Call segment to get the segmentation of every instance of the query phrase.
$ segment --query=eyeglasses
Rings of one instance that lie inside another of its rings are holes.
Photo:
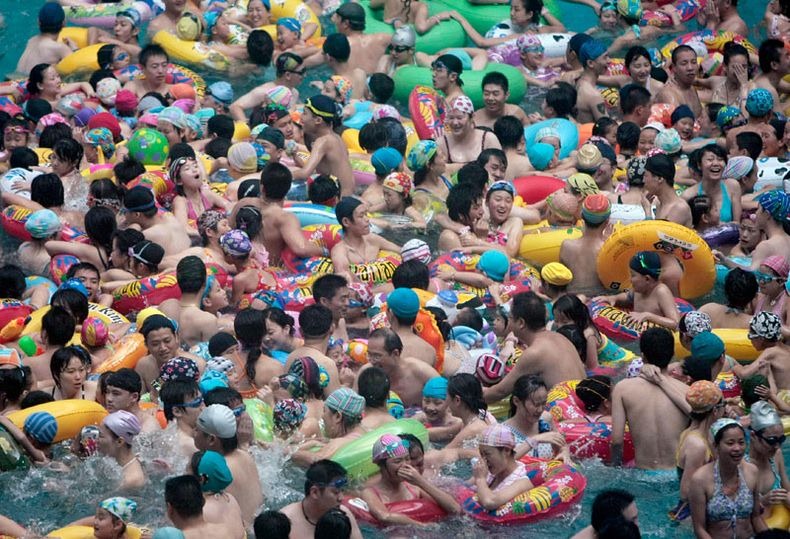
[[[246,406],[247,405],[243,404],[237,407],[233,408],[232,409],[232,413],[233,411],[235,417],[240,417],[242,413],[246,412]]]
[[[202,396],[197,396],[194,400],[184,403],[176,405],[173,407],[195,408],[200,408],[203,403],[203,399]]]
[[[759,438],[767,444],[773,446],[780,445],[784,443],[787,437],[783,434],[779,436],[765,436],[759,432],[752,429],[750,429],[754,434],[755,436]]]

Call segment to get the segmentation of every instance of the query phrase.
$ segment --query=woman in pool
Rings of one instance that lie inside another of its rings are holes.
[[[447,448],[460,448],[466,440],[477,437],[490,425],[496,424],[496,420],[487,410],[487,405],[484,400],[480,381],[472,374],[463,373],[452,376],[448,381],[447,392],[450,412],[456,417],[460,418],[463,425],[459,433],[448,443]]]
[[[735,420],[726,418],[715,421],[709,430],[713,439],[713,462],[706,464],[697,470],[692,477],[689,494],[693,527],[697,538],[722,539],[745,539],[767,529],[760,512],[758,485],[758,470],[755,465],[744,461],[746,444],[744,428]]]
[[[280,361],[285,361],[289,353],[303,345],[302,339],[294,336],[295,332],[294,326],[295,322],[294,318],[287,314],[281,308],[271,307],[263,311],[265,330],[263,342],[272,357]]]
[[[85,216],[85,230],[92,243],[78,243],[71,241],[62,241],[58,240],[48,241],[45,247],[50,255],[67,254],[74,255],[82,261],[91,263],[102,271],[108,271],[112,266],[111,257],[113,240],[115,236],[117,225],[115,214],[107,207],[97,206],[89,209]]]
[[[641,46],[633,46],[627,51],[624,61],[624,71],[622,75],[602,76],[598,79],[599,84],[606,86],[618,87],[622,87],[628,84],[635,84],[644,87],[650,91],[652,95],[656,95],[663,87],[663,83],[658,80],[651,77],[652,69],[652,64],[650,54],[646,48]]]
[[[463,183],[453,186],[446,200],[448,215],[453,224],[453,228],[447,228],[440,233],[438,245],[441,252],[447,252],[462,249],[466,242],[477,247],[483,246],[486,242],[475,233],[484,213],[482,192],[479,186],[469,183]],[[492,246],[486,245],[484,251],[489,250]]]
[[[759,290],[755,275],[740,268],[731,269],[725,278],[724,287],[725,303],[711,302],[700,307],[699,311],[710,316],[712,328],[735,328],[748,329],[752,317],[751,305]]]
[[[611,423],[611,390],[613,386],[612,380],[608,376],[600,375],[594,375],[580,381],[575,390],[577,396],[583,405],[584,416],[578,421],[587,422],[598,422]]]
[[[554,303],[552,309],[556,328],[568,325],[574,325],[582,335],[586,342],[585,355],[582,359],[587,370],[598,368],[598,351],[603,344],[603,339],[593,322],[586,306],[576,295],[567,294],[558,298]]]
[[[727,42],[723,49],[723,75],[706,78],[699,78],[699,85],[709,90],[700,92],[700,98],[707,102],[734,106],[743,109],[748,93],[755,86],[750,80],[751,65],[747,49],[743,46],[734,42]]]
[[[52,397],[56,400],[79,399],[91,401],[95,400],[96,382],[87,380],[87,375],[91,370],[91,358],[88,352],[81,345],[62,347],[52,355],[50,361],[50,369],[54,385],[51,390]]]
[[[447,163],[447,171],[456,172],[465,164],[476,160],[480,152],[489,148],[501,148],[498,139],[490,132],[476,129],[473,118],[474,112],[474,106],[471,100],[464,94],[451,100],[448,104],[448,109],[445,124],[448,130],[437,142],[440,152],[444,153]]]
[[[737,222],[740,218],[741,212],[741,187],[737,180],[729,178],[725,179],[722,174],[727,163],[728,157],[726,152],[722,147],[715,144],[709,144],[700,150],[699,164],[702,178],[697,187],[688,189],[683,194],[683,198],[687,201],[698,195],[707,194],[719,210],[719,219],[721,223]]]
[[[783,455],[781,448],[785,438],[781,417],[771,403],[762,400],[752,405],[750,413],[750,445],[747,460],[756,466],[758,471],[758,490],[762,507],[767,509],[769,505],[778,504],[787,504],[790,500],[787,495],[790,487]]]
[[[122,491],[141,488],[146,482],[147,478],[138,456],[132,450],[133,439],[140,433],[142,427],[138,418],[133,414],[124,410],[119,410],[106,416],[99,427],[99,436],[97,442],[98,453],[111,457],[122,469],[122,480],[118,490]]]
[[[491,184],[485,196],[485,204],[488,210],[488,217],[481,219],[478,223],[478,235],[482,232],[485,236],[484,249],[488,250],[493,247],[504,251],[509,257],[514,258],[518,255],[523,234],[523,221],[512,214],[515,195],[515,190],[510,182],[498,181]]]
[[[395,502],[422,499],[432,499],[449,514],[460,514],[460,506],[451,495],[435,486],[423,477],[421,473],[411,465],[410,458],[409,443],[397,436],[387,433],[377,440],[372,449],[372,461],[379,466],[380,475],[366,486],[362,492],[362,497],[369,507],[370,512],[379,523],[386,525],[414,525],[419,523],[405,515],[389,511],[388,504]]]
[[[384,229],[411,228],[424,230],[427,224],[422,213],[414,207],[411,194],[413,185],[411,177],[407,173],[396,171],[386,176],[383,182],[383,197],[385,206],[383,210],[386,214],[400,216],[410,219],[411,223],[403,223],[382,218],[372,218],[371,222]]]
[[[548,394],[548,389],[545,383],[540,377],[532,375],[524,375],[517,379],[514,385],[510,401],[510,418],[502,424],[513,433],[517,444],[516,452],[519,457],[525,455],[538,458],[560,458],[570,460],[570,454],[563,435],[556,431],[550,413],[545,411]]]
[[[437,211],[441,212],[446,211],[445,202],[449,194],[449,190],[453,184],[444,174],[446,170],[446,158],[438,149],[436,141],[431,140],[424,140],[418,142],[412,147],[407,156],[406,163],[408,167],[414,174],[414,188],[412,192],[415,207],[424,215],[432,215]]]
[[[786,319],[785,314],[787,310],[787,295],[785,292],[785,281],[787,280],[790,267],[785,257],[775,255],[767,258],[762,262],[756,275],[759,287],[759,292],[754,312],[767,311],[771,312],[779,316],[782,320]]]
[[[473,466],[473,476],[477,491],[478,502],[487,510],[493,511],[506,504],[520,494],[534,488],[527,475],[524,464],[516,460],[516,438],[512,430],[503,425],[492,425],[485,430],[480,441],[479,450],[481,458]]]
[[[48,101],[54,109],[61,97],[70,93],[78,92],[82,92],[90,97],[96,95],[89,83],[85,82],[63,84],[59,74],[53,65],[42,63],[33,67],[30,72],[27,83],[26,88],[30,98],[39,98]]]

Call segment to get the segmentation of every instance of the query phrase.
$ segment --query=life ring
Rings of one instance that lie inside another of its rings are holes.
[[[738,361],[745,363],[753,361],[759,356],[760,352],[755,349],[751,341],[748,337],[748,330],[739,328],[714,328],[712,332],[724,341],[726,354]],[[676,331],[674,334],[674,351],[675,357],[684,357],[690,355],[690,352],[682,346],[679,339],[679,335]]]
[[[228,70],[231,62],[226,55],[212,49],[204,43],[196,41],[187,41],[180,39],[175,35],[163,30],[159,30],[153,37],[152,42],[159,45],[167,52],[170,59],[180,63],[184,63],[209,69],[224,72]]]
[[[246,411],[252,420],[253,424],[253,437],[258,442],[269,443],[274,440],[273,427],[273,412],[271,406],[256,398],[250,398],[243,401],[246,407]]]
[[[174,273],[162,273],[132,281],[119,287],[112,291],[114,309],[123,314],[137,312],[149,306],[156,306],[168,299],[176,299],[181,297],[181,292]]]
[[[649,328],[660,326],[652,322],[634,320],[628,312],[606,303],[599,301],[591,301],[588,307],[592,320],[598,330],[609,338],[621,341],[634,341],[639,339],[643,331]],[[695,308],[689,303],[679,298],[675,298],[675,302],[681,314],[691,311]]]
[[[311,274],[309,275],[296,275],[292,278],[301,278],[305,279],[304,283],[299,284],[283,285],[279,284],[275,290],[265,289],[243,295],[238,307],[242,309],[253,306],[256,300],[263,302],[267,306],[277,307],[296,318],[305,307],[314,303],[312,293],[312,283],[314,279],[321,276],[321,274]]]
[[[598,277],[605,288],[616,291],[630,288],[629,260],[639,251],[651,251],[674,255],[684,268],[683,276],[680,281],[680,295],[684,298],[695,298],[703,295],[713,288],[716,276],[712,251],[700,236],[692,230],[673,222],[653,220],[626,225],[615,231],[605,242],[598,254],[597,263]]]
[[[25,318],[33,312],[33,310],[30,306],[19,300],[11,298],[0,299],[0,328],[3,328],[12,321],[18,318]]]
[[[561,146],[559,152],[559,158],[563,159],[569,156],[572,151],[576,150],[579,145],[579,128],[572,122],[565,119],[560,118],[546,120],[532,124],[524,128],[524,134],[527,148],[536,142],[535,138],[539,130],[546,127],[550,127],[556,129],[559,133]]]
[[[78,48],[82,48],[88,46],[89,42],[89,29],[87,28],[70,26],[62,28],[58,35],[58,42],[65,43],[69,40],[73,42]]]
[[[106,44],[102,43],[98,43],[85,46],[73,52],[65,57],[56,64],[55,68],[59,74],[66,76],[92,72],[100,68],[98,61],[98,51]]]
[[[535,175],[517,177],[512,181],[516,192],[526,204],[533,204],[544,201],[550,195],[557,191],[564,189],[566,184],[563,180],[555,177]]]
[[[622,347],[605,335],[601,333],[602,342],[597,351],[598,356],[598,360],[603,366],[612,367],[620,367],[628,364],[637,356],[631,351]]]
[[[138,0],[131,4],[125,3],[117,3],[71,6],[64,7],[66,19],[69,23],[75,26],[92,27],[98,27],[107,29],[111,29],[115,23],[117,14],[125,10],[133,9],[139,13],[141,18],[141,22],[144,23],[163,12],[163,8],[159,7],[156,2],[147,2],[142,0]]]
[[[526,83],[523,76],[518,68],[505,64],[490,63],[481,70],[463,71],[464,90],[473,103],[476,109],[483,107],[484,103],[482,89],[482,80],[489,72],[499,72],[508,79],[510,96],[508,102],[517,104],[522,101],[526,93]],[[430,88],[432,84],[432,73],[430,67],[410,66],[399,67],[394,73],[393,77],[395,84],[393,99],[403,103],[408,102],[409,95],[416,86],[425,86]],[[410,116],[416,124],[418,116],[410,110]]]
[[[109,307],[105,307],[92,302],[88,304],[89,312],[89,316],[99,318],[109,326],[113,324],[128,324],[129,320],[124,316],[115,310]],[[41,320],[51,307],[49,304],[34,311],[29,315],[24,329],[22,335],[30,335],[41,331]],[[79,333],[76,333],[77,337],[79,337]]]
[[[12,168],[0,177],[0,191],[13,193],[26,198],[29,200],[30,196],[30,192],[28,187],[24,187],[16,189],[13,186],[18,182],[22,182],[26,184],[30,184],[34,178],[42,174],[40,171],[32,171],[22,168]]]
[[[349,128],[342,131],[341,138],[345,144],[349,152],[349,153],[353,153],[362,154],[366,151],[360,146],[359,139],[359,129],[355,128]]]
[[[446,103],[444,99],[438,92],[428,85],[416,85],[409,93],[407,99],[409,113],[413,120],[416,132],[419,138],[423,140],[438,138],[443,130],[446,108]]]
[[[354,181],[357,186],[366,186],[376,182],[376,177],[375,170],[369,159],[354,158],[350,159]]]
[[[713,31],[709,29],[687,33],[671,40],[659,50],[664,58],[670,58],[674,49],[680,45],[687,45],[691,46],[693,42],[701,43],[707,50],[710,53],[718,52],[723,53],[725,44],[732,41],[745,47],[750,54],[757,54],[757,49],[748,39],[741,35],[730,31],[718,30],[720,31]]]
[[[457,493],[457,498],[465,512],[475,519],[488,524],[517,524],[562,513],[583,496],[587,481],[579,470],[558,460],[542,460],[523,457],[519,461],[525,463],[527,475],[532,483],[533,488],[517,496],[509,502],[494,510],[487,510],[479,504],[476,493],[470,489],[464,488]]]
[[[49,537],[61,539],[94,539],[94,530],[93,526],[72,525],[52,531],[45,537]],[[128,536],[128,539],[140,539],[142,535],[142,529],[127,524],[125,536]]]
[[[331,262],[327,257],[317,257],[305,258],[296,256],[288,247],[285,247],[281,254],[282,261],[285,268],[295,273],[332,273]],[[303,226],[302,233],[307,241],[324,249],[324,253],[329,253],[334,246],[342,239],[342,230],[339,224],[312,224]],[[330,267],[327,267],[327,260]]]
[[[0,212],[0,225],[6,233],[15,238],[24,241],[29,241],[33,239],[30,234],[25,228],[25,224],[33,211],[25,207],[14,205],[9,205]],[[59,240],[82,243],[89,243],[89,239],[85,231],[64,223],[58,236]]]
[[[509,6],[500,4],[495,5],[489,4],[481,4],[473,3],[468,0],[434,0],[431,4],[435,5],[443,11],[450,11],[455,10],[466,18],[473,27],[482,35],[486,33],[491,27],[501,21],[509,18]],[[544,4],[546,8],[556,17],[561,17],[561,6],[553,0],[547,0]]]
[[[386,251],[380,251],[379,257],[373,262],[362,264],[350,264],[349,270],[362,282],[374,285],[384,284],[390,281],[395,270],[401,264],[401,258],[399,254]]]
[[[27,458],[26,453],[19,445],[16,439],[2,426],[0,426],[0,471],[4,472],[19,469],[25,469],[29,467],[29,462]]]
[[[789,530],[790,526],[790,510],[785,504],[776,504],[774,505],[769,505],[763,518],[765,523],[769,529]],[[788,416],[783,416],[783,424],[785,423],[784,418],[790,419]],[[788,428],[785,428],[785,432],[787,432]]]
[[[183,83],[191,85],[195,90],[197,97],[204,97],[206,89],[206,83],[202,76],[183,66],[170,63],[167,67],[166,83],[171,85],[176,84]],[[139,64],[134,64],[122,69],[114,72],[117,77],[127,78],[131,80],[143,79],[144,75],[142,68]]]
[[[134,179],[126,185],[129,190],[139,184],[152,190],[157,201],[162,207],[170,207],[176,195],[175,188],[175,184],[164,173],[151,171],[143,174]]]
[[[334,209],[328,206],[302,202],[285,201],[284,210],[297,216],[302,227],[306,227],[319,225],[339,227]]]
[[[74,265],[81,263],[79,259],[73,255],[65,254],[59,254],[51,257],[49,271],[53,282],[58,286],[62,283],[63,279],[70,268]]]
[[[489,61],[502,63],[520,68],[522,65],[520,52],[516,42],[518,38],[514,33],[509,19],[492,27],[486,34],[485,38],[496,38],[514,35],[513,39],[490,48],[487,52]],[[534,35],[543,46],[545,58],[560,58],[564,56],[573,33],[539,33]]]
[[[582,236],[582,230],[578,227],[569,227],[559,228],[553,227],[548,230],[537,229],[532,227],[525,227],[521,243],[519,249],[519,258],[528,262],[536,266],[541,267],[551,262],[558,262],[561,245],[563,241],[570,239],[575,239]]]
[[[138,361],[148,353],[143,335],[139,332],[135,332],[124,336],[116,343],[112,344],[112,353],[109,359],[105,360],[94,372],[101,374],[105,372],[113,372],[123,368],[135,369]]]
[[[673,20],[667,13],[657,10],[644,10],[639,25],[642,26],[655,26],[665,28],[670,28],[674,26]],[[677,11],[681,21],[685,23],[695,17],[696,17],[704,3],[694,0],[680,0],[682,1],[673,2],[673,6]]]
[[[575,393],[579,380],[570,380],[558,384],[549,390],[546,406],[557,426],[557,430],[564,435],[572,455],[581,459],[598,458],[608,462],[611,458],[611,424],[604,422],[586,422],[583,404]],[[623,443],[623,462],[627,465],[632,464],[635,454],[633,443],[630,433],[626,430]]]
[[[439,521],[447,517],[447,513],[437,504],[432,499],[426,498],[412,499],[414,500],[392,502],[385,505],[389,513],[392,513],[405,516],[415,521],[422,523],[431,523]],[[379,527],[384,526],[370,512],[367,504],[362,498],[356,497],[348,497],[343,500],[342,505],[348,509],[354,515],[357,520]]]
[[[354,480],[363,480],[379,472],[378,466],[372,462],[372,449],[375,442],[384,434],[392,434],[396,435],[406,433],[413,434],[427,447],[429,443],[427,430],[424,425],[414,419],[401,419],[386,424],[365,434],[342,447],[333,455],[331,459],[344,467],[349,477]]]
[[[107,410],[100,404],[94,401],[74,399],[69,399],[50,402],[10,413],[6,417],[21,429],[27,417],[36,412],[47,412],[54,416],[58,427],[56,435],[53,441],[56,443],[65,440],[73,438],[78,434],[85,425],[98,425],[108,414]]]
[[[760,184],[760,189],[769,186],[774,186],[781,189],[782,182],[785,176],[790,170],[790,160],[784,158],[772,157],[762,157],[757,159],[756,165],[757,169],[757,183]],[[755,184],[755,192],[759,187]]]
[[[733,245],[738,243],[739,239],[739,225],[736,223],[726,223],[715,227],[704,230],[700,235],[703,240],[713,249],[726,245]]]
[[[114,163],[103,163],[99,164],[91,164],[79,173],[86,182],[91,183],[94,181],[105,179],[114,180]]]

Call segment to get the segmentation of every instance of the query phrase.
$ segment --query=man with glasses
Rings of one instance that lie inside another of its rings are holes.
[[[302,82],[305,75],[305,69],[303,57],[291,52],[284,52],[278,56],[275,62],[276,76],[274,80],[254,88],[249,92],[239,98],[229,106],[229,111],[234,120],[247,122],[245,111],[267,104],[270,100],[269,95],[270,90],[277,86],[283,86],[289,89],[292,95],[292,104],[299,101],[299,93],[297,88]]]
[[[322,516],[331,510],[338,508],[344,512],[351,522],[352,529],[350,539],[361,539],[362,537],[355,518],[347,508],[341,506],[344,491],[348,483],[346,470],[339,464],[330,460],[319,460],[311,465],[307,470],[305,476],[305,497],[300,501],[292,503],[282,508],[281,512],[289,518],[291,525],[290,539],[302,539],[314,536],[316,524]]]

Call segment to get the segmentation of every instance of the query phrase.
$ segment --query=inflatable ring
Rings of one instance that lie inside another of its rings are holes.
[[[502,63],[519,68],[522,66],[521,55],[516,43],[518,36],[512,30],[510,20],[497,24],[486,33],[487,38],[514,36],[512,40],[495,46],[488,49],[487,54],[489,61]],[[545,58],[564,58],[572,33],[540,33],[534,34],[543,47]],[[557,73],[552,70],[548,70],[544,73],[536,76],[543,81],[548,81],[556,77]],[[507,24],[507,28],[502,27]]]
[[[93,526],[86,526],[74,525],[55,530],[49,533],[46,537],[50,537],[62,539],[94,539],[94,530]],[[127,525],[125,536],[129,539],[140,539],[142,535],[142,530],[134,526]]]
[[[772,157],[761,157],[756,161],[758,183],[759,185],[755,185],[755,192],[770,185],[771,187],[782,188],[782,182],[785,175],[790,169],[790,161],[784,158]],[[790,76],[787,76],[787,80],[790,81]]]
[[[243,401],[246,407],[246,411],[252,420],[253,424],[253,435],[255,440],[259,442],[269,443],[274,440],[273,429],[273,412],[271,407],[259,399],[255,398],[250,398]]]
[[[296,215],[300,222],[300,224],[303,228],[318,225],[330,226],[335,226],[339,227],[334,209],[328,206],[321,205],[303,202],[296,202],[286,201],[284,205],[285,210]]]
[[[604,287],[611,290],[619,291],[630,287],[629,261],[638,251],[650,251],[674,255],[684,268],[683,275],[680,282],[680,295],[684,298],[695,298],[703,295],[712,289],[716,278],[713,255],[711,250],[701,237],[692,230],[673,222],[652,220],[627,225],[614,232],[605,242],[597,257],[597,270],[599,278]]]
[[[70,40],[79,48],[83,48],[89,45],[89,28],[76,27],[70,26],[72,27],[65,27],[58,33],[58,41],[64,43]]]
[[[181,292],[174,273],[163,273],[132,281],[119,287],[112,291],[114,309],[123,314],[137,312],[149,306],[156,306],[168,299],[176,299],[181,297]]]
[[[123,368],[135,369],[138,361],[148,353],[143,335],[139,332],[135,332],[124,336],[118,342],[113,344],[111,357],[103,362],[94,372],[101,374],[105,372],[113,372]]]
[[[612,367],[617,367],[624,366],[630,363],[636,356],[633,352],[620,346],[605,335],[601,333],[602,342],[598,349],[598,360],[603,366]]]
[[[25,318],[33,312],[33,309],[28,305],[19,300],[11,298],[0,299],[0,328],[4,328],[9,323],[18,318]]]
[[[579,128],[572,122],[568,120],[559,118],[546,120],[525,127],[524,134],[527,147],[531,146],[535,141],[535,137],[540,129],[547,127],[551,127],[559,131],[561,144],[558,158],[563,159],[569,156],[572,151],[576,150],[579,145]]]
[[[558,262],[561,245],[563,241],[570,239],[575,239],[582,236],[582,230],[578,227],[552,228],[546,231],[532,227],[525,227],[521,243],[519,249],[519,258],[524,260],[536,266],[541,267],[551,262]]]
[[[715,227],[704,230],[700,235],[703,240],[713,249],[726,245],[734,245],[738,243],[739,239],[739,225],[736,223],[726,223]]]
[[[90,302],[89,305],[89,316],[99,318],[109,326],[113,324],[128,324],[129,320],[124,316],[110,307],[104,307],[98,304]],[[21,334],[24,336],[40,332],[41,328],[41,321],[43,317],[49,310],[51,306],[47,305],[38,309],[30,314],[25,327]]]
[[[414,124],[417,135],[421,140],[432,139],[438,139],[443,130],[446,110],[446,103],[443,97],[429,85],[417,85],[409,92],[407,100],[409,113],[413,119]]]
[[[724,328],[715,328],[712,332],[720,338],[721,338],[725,345],[726,354],[741,363],[748,363],[755,360],[759,356],[760,352],[756,350],[751,342],[748,338],[748,329]],[[678,333],[674,331],[674,353],[675,357],[684,357],[691,354],[680,342]]]
[[[551,194],[557,191],[564,189],[566,184],[562,179],[548,176],[533,175],[531,176],[522,176],[513,180],[513,184],[516,192],[526,204],[534,204],[545,200]]]
[[[73,255],[67,254],[59,254],[51,257],[49,270],[52,281],[59,287],[71,266],[81,263],[79,259]]]
[[[322,248],[327,255],[331,250],[342,238],[342,230],[339,224],[328,224],[321,223],[303,226],[302,233],[307,241]],[[328,259],[325,257],[319,257],[305,258],[296,256],[288,247],[285,247],[281,255],[282,261],[286,269],[299,274],[304,274],[310,272],[316,273],[320,271],[322,273],[332,272],[330,259],[329,263],[329,269],[325,267]],[[328,216],[330,208],[324,207]],[[322,208],[321,206],[309,205],[318,208]]]
[[[25,229],[25,224],[33,211],[25,207],[14,205],[9,205],[3,209],[0,215],[0,225],[6,233],[15,238],[24,241],[32,241],[30,233]],[[84,231],[64,223],[57,238],[64,241],[83,243],[89,243],[89,239]]]
[[[495,510],[487,510],[479,504],[476,493],[467,488],[460,490],[456,499],[461,503],[463,510],[473,518],[488,524],[517,524],[561,513],[566,510],[583,495],[586,485],[586,480],[579,470],[558,460],[544,461],[523,456],[520,460],[526,465],[527,476],[533,484],[533,488],[517,496],[509,502]]]
[[[23,429],[25,420],[34,412],[47,412],[53,415],[57,422],[58,429],[54,439],[54,443],[73,438],[78,435],[82,428],[87,425],[98,425],[108,414],[107,410],[97,402],[77,399],[71,399],[51,402],[9,413],[6,417],[15,424],[18,428]]]
[[[4,427],[0,426],[0,471],[10,471],[18,469],[27,469],[30,465],[25,451],[19,445],[17,441]]]
[[[745,37],[730,31],[718,30],[720,31],[713,31],[709,29],[692,32],[683,35],[671,40],[659,50],[664,58],[670,58],[674,49],[680,45],[689,45],[693,42],[699,42],[706,48],[709,53],[719,52],[723,54],[724,45],[731,41],[744,46],[750,54],[757,54],[757,48]]]
[[[486,74],[493,72],[499,72],[508,78],[510,95],[508,102],[518,104],[523,100],[526,92],[526,84],[522,74],[516,67],[504,64],[489,63],[483,70],[463,71],[464,90],[473,103],[476,110],[483,107],[482,81]],[[404,103],[409,102],[409,95],[416,86],[425,86],[430,88],[432,84],[432,73],[430,67],[408,66],[401,66],[395,72],[393,76],[395,84],[393,99]],[[416,126],[418,116],[410,109],[410,115]]]
[[[411,500],[394,502],[384,504],[389,512],[405,516],[415,521],[422,523],[430,523],[439,521],[447,517],[447,513],[435,502],[429,498],[419,498]],[[377,520],[370,512],[367,503],[361,498],[345,498],[342,503],[355,517],[358,521],[381,527],[385,525]]]
[[[34,275],[25,278],[26,288],[28,289],[40,286],[46,286],[48,290],[49,294],[48,302],[50,297],[57,291],[58,287],[54,282],[42,276]],[[24,303],[29,304],[30,300],[28,299]],[[2,322],[0,322],[0,327],[2,327]]]
[[[500,4],[494,5],[473,3],[468,0],[434,0],[431,3],[441,8],[442,11],[448,11],[455,10],[465,17],[475,29],[483,36],[492,26],[497,24],[501,21],[509,19],[510,15],[509,6]],[[560,5],[552,0],[546,0],[544,3],[545,7],[556,17],[561,17],[561,10]]]
[[[125,3],[106,3],[91,5],[85,5],[64,7],[66,18],[68,22],[75,26],[92,27],[98,27],[107,29],[111,29],[115,23],[117,14],[128,9],[134,9],[140,14],[141,22],[145,23],[163,11],[163,9],[156,7],[152,10],[152,6],[156,6],[157,2],[147,2],[142,0],[138,0],[131,4]]]
[[[202,42],[182,40],[162,29],[153,36],[152,42],[161,46],[167,53],[170,59],[180,63],[184,63],[209,69],[223,72],[228,70],[230,66],[230,61],[226,55],[212,49]]]
[[[592,320],[598,330],[609,338],[621,341],[634,341],[639,339],[643,331],[652,327],[662,327],[657,324],[647,321],[635,321],[628,312],[601,301],[592,301],[588,307]],[[681,314],[695,309],[692,305],[684,300],[675,297],[675,302]]]
[[[376,178],[375,169],[368,159],[351,158],[350,162],[352,169],[354,181],[357,186],[366,186],[375,182]]]
[[[386,424],[365,434],[341,448],[332,456],[332,460],[340,464],[345,468],[350,479],[363,480],[379,472],[378,466],[372,462],[372,449],[375,442],[384,434],[392,434],[396,435],[408,433],[415,436],[427,447],[429,443],[427,430],[424,425],[414,419],[401,419]]]
[[[785,504],[780,504],[776,505],[770,505],[766,510],[766,514],[763,515],[763,520],[770,530],[771,529],[788,530],[790,527],[790,510]],[[786,415],[783,419],[783,425],[784,423],[784,419],[790,419]],[[788,431],[787,426],[784,432]]]
[[[92,72],[99,69],[97,53],[105,44],[103,43],[97,43],[92,45],[88,45],[81,48],[66,56],[55,65],[55,68],[60,75],[68,76]]]

